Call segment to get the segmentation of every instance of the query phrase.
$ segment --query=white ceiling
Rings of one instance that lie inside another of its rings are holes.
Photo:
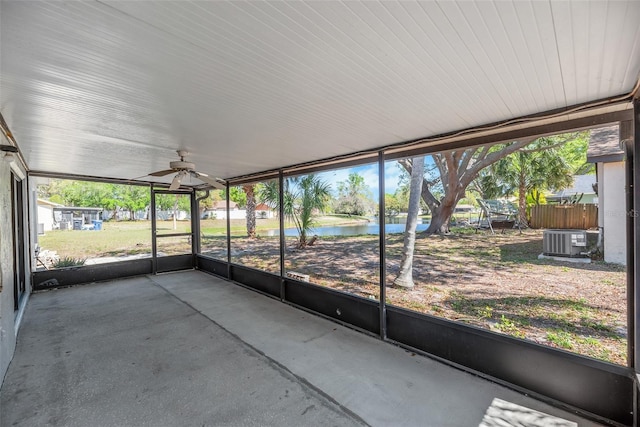
[[[584,1],[386,2],[323,1],[307,2],[138,1],[30,2],[3,0],[0,4],[0,111],[14,134],[30,170],[130,179],[168,166],[178,148],[189,150],[198,170],[226,178],[336,156],[629,93],[637,81],[640,67],[640,1]]]

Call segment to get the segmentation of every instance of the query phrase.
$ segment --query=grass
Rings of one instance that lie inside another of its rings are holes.
[[[38,236],[39,245],[44,249],[56,251],[60,257],[83,258],[90,258],[104,256],[119,256],[137,253],[151,253],[151,227],[149,222],[144,221],[128,222],[105,222],[103,224],[103,231],[57,230],[47,231],[45,235]],[[167,221],[160,224],[163,230],[172,228],[172,222]]]
[[[83,258],[96,258],[108,256],[119,256],[134,255],[142,253],[151,253],[151,221],[103,221],[103,231],[57,230],[47,231],[46,234],[38,237],[39,245],[44,249],[56,251],[60,257]],[[221,241],[221,247],[226,248],[227,220],[222,219],[201,220],[201,233],[204,241],[215,245],[215,241]],[[190,242],[187,236],[177,238],[167,237],[158,239],[159,246],[158,250],[169,254],[176,253],[182,253],[189,248]],[[173,221],[157,221],[157,232],[159,236],[176,233],[189,233],[191,229],[189,221],[175,221],[176,229]],[[349,217],[345,215],[328,215],[317,218],[317,226],[336,225],[363,221],[363,217]],[[275,218],[257,220],[257,234],[264,237],[271,231],[279,229],[279,220]],[[241,237],[246,235],[246,223],[244,219],[231,219],[230,224],[231,236]],[[285,227],[293,227],[292,223],[285,223]]]
[[[606,323],[600,318],[601,312],[598,308],[590,305],[583,299],[557,299],[539,296],[495,298],[483,299],[471,298],[454,291],[449,294],[448,304],[454,311],[467,316],[466,321],[481,327],[484,321],[490,323],[492,329],[519,338],[525,338],[528,332],[533,335],[543,333],[547,344],[564,349],[573,350],[586,355],[609,361],[619,361],[623,359],[626,348],[626,337],[620,334],[614,326]],[[617,348],[616,357],[613,357],[612,352],[603,346],[603,340]]]
[[[625,268],[598,261],[589,266],[578,266],[536,259],[541,250],[541,236],[530,230],[520,233],[490,234],[467,229],[465,233],[417,239],[414,263],[414,279],[416,286],[413,290],[397,289],[390,286],[401,258],[403,235],[387,235],[386,250],[388,279],[387,298],[389,303],[412,310],[474,325],[496,332],[624,365],[626,361],[626,306],[624,294],[626,287]],[[287,237],[285,268],[310,275],[312,283],[337,289],[375,300],[379,294],[378,236],[323,236],[315,247],[302,250],[293,250],[295,237]],[[82,258],[128,255],[151,252],[150,222],[104,222],[102,231],[54,231],[38,237],[42,248],[56,250],[61,257]],[[278,230],[278,219],[258,219],[258,239],[246,239],[245,220],[231,220],[232,262],[278,274],[280,269],[278,236],[267,236],[270,230]],[[202,220],[202,251],[225,261],[227,256],[226,220]],[[167,253],[181,253],[191,250],[189,236],[159,238],[159,250]],[[189,232],[189,222],[177,222],[178,229],[174,231],[172,220],[158,223],[159,233]],[[318,226],[357,221],[362,219],[342,216],[326,216],[319,218]]]
[[[548,341],[556,345],[561,348],[566,349],[573,349],[574,345],[574,340],[572,334],[566,331],[557,329],[552,331],[547,332],[546,337]]]

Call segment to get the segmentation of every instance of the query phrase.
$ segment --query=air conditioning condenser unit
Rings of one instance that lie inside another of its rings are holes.
[[[543,251],[544,255],[554,256],[575,257],[580,257],[582,253],[586,252],[587,240],[587,235],[585,230],[543,230]]]

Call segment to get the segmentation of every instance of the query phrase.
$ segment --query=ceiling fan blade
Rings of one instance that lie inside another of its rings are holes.
[[[147,175],[152,176],[160,177],[165,176],[173,172],[175,172],[175,170],[171,169],[167,169],[169,170],[165,170],[154,172]]]
[[[173,180],[169,188],[169,190],[173,191],[178,189],[180,187],[182,179],[186,175],[186,171],[181,171],[176,174],[176,175],[173,179]]]
[[[217,189],[225,189],[226,187],[221,181],[216,178],[209,177],[208,175],[203,173],[193,171],[194,176],[197,178]]]

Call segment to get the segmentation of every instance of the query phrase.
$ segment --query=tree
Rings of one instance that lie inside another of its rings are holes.
[[[241,187],[246,196],[246,224],[247,234],[249,238],[256,238],[256,216],[255,212],[256,204],[255,192],[255,188],[254,184],[246,184]]]
[[[173,213],[173,229],[177,231],[177,222],[178,212],[181,210],[189,212],[191,211],[191,201],[189,195],[171,194],[156,194],[156,209],[161,210],[171,210]]]
[[[508,189],[503,184],[496,174],[495,164],[487,167],[481,170],[476,178],[472,181],[471,186],[472,190],[482,199],[496,199],[506,197],[508,193]]]
[[[402,207],[399,201],[395,195],[386,193],[385,196],[385,216],[390,218],[398,215],[402,211]]]
[[[240,209],[246,207],[247,201],[247,196],[241,187],[237,186],[233,186],[235,187],[230,187],[229,194],[230,194],[229,199],[237,204]],[[224,200],[226,200],[226,190],[221,190],[222,195]]]
[[[299,234],[298,248],[304,248],[307,244],[307,236],[314,224],[314,211],[324,211],[331,194],[329,184],[323,181],[317,176],[313,174],[304,176],[291,178],[287,178],[284,182],[284,198],[282,201],[284,217],[294,223]],[[280,203],[279,196],[278,181],[269,181],[264,185],[259,194],[262,201],[271,207],[279,210]]]
[[[417,157],[412,159],[412,168],[410,184],[410,189],[409,206],[405,229],[401,263],[399,272],[393,283],[396,286],[407,288],[413,288],[414,284],[412,274],[413,257],[415,245],[417,221],[420,204],[420,195],[422,191],[424,172],[424,157]]]
[[[432,213],[431,222],[425,233],[432,234],[447,233],[449,229],[449,222],[457,202],[464,197],[466,189],[478,176],[483,169],[494,164],[507,156],[532,144],[536,139],[532,138],[518,141],[490,146],[482,146],[433,154],[430,156],[436,173],[430,179],[424,178],[420,195]],[[412,166],[412,159],[403,159],[398,162],[411,174]],[[578,137],[579,133],[558,135],[558,140],[569,141]],[[442,192],[442,197],[435,197],[438,191]]]
[[[67,180],[51,180],[50,184],[39,190],[41,194],[53,201],[62,203],[68,206],[85,207],[100,207],[106,210],[115,210],[117,206],[117,192],[120,185],[87,181]]]
[[[526,211],[527,203],[527,195],[544,190],[559,190],[571,186],[573,182],[573,168],[561,154],[559,144],[566,143],[557,137],[547,137],[538,139],[528,146],[499,160],[495,165],[495,175],[505,187],[508,194],[518,193],[518,202],[519,220],[521,224],[526,225],[527,221]]]
[[[120,185],[116,190],[116,196],[118,207],[128,210],[130,214],[129,219],[133,221],[135,218],[135,212],[146,208],[150,203],[150,192],[148,187],[127,185]]]
[[[338,196],[334,204],[334,212],[352,215],[362,216],[372,211],[375,206],[375,202],[373,201],[369,187],[365,183],[364,177],[355,172],[349,173],[348,180],[338,182]]]

